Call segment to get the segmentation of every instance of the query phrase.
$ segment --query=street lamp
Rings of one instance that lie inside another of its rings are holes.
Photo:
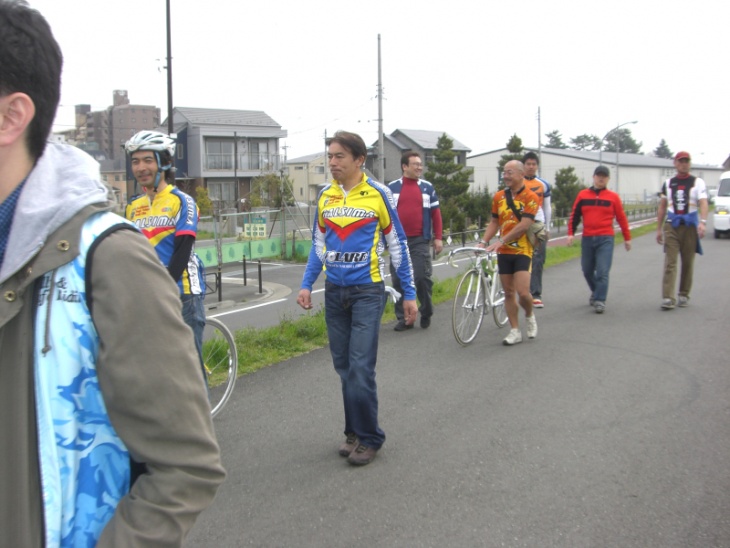
[[[628,125],[637,124],[639,121],[630,121],[618,125],[614,128],[606,133],[601,140],[601,143],[599,151],[599,165],[602,164],[602,157],[603,145],[605,140],[612,131],[615,132],[616,144],[616,192],[619,193],[619,160],[620,140],[620,136],[618,130],[622,127]]]

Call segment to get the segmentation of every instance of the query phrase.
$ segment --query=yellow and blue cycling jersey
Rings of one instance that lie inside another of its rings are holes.
[[[338,182],[333,182],[322,190],[318,198],[315,223],[313,229],[313,245],[302,282],[302,288],[310,290],[324,267],[328,281],[340,286],[350,286],[382,282],[384,265],[382,253],[386,245],[403,287],[406,299],[411,300],[416,298],[411,262],[408,254],[407,239],[397,215],[390,190],[385,186],[370,179],[363,174],[361,182],[346,193]]]
[[[196,236],[199,213],[197,206],[192,198],[173,185],[168,185],[157,193],[152,202],[145,193],[134,199],[126,208],[126,218],[131,221],[143,232],[155,249],[160,260],[167,269],[175,258],[176,246],[175,238],[189,236],[194,240]],[[186,247],[181,247],[186,256],[181,258],[185,264],[181,275],[177,281],[181,295],[196,295],[205,293],[204,274],[202,263],[195,253],[193,244],[188,252]],[[179,243],[177,253],[181,253]]]

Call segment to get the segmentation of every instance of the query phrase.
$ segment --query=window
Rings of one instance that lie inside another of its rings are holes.
[[[232,180],[231,182],[208,182],[208,190],[210,199],[214,202],[216,202],[219,207],[235,207],[236,200],[235,195],[235,184]]]
[[[233,140],[209,139],[206,142],[206,167],[210,170],[233,170],[234,166],[234,144]]]
[[[298,170],[303,170],[304,168],[304,166],[295,166],[295,168],[293,169]]]
[[[314,171],[317,174],[324,174],[324,166],[315,166]]]
[[[177,154],[177,159],[184,159],[184,144],[180,143],[181,144],[177,144],[176,150]]]

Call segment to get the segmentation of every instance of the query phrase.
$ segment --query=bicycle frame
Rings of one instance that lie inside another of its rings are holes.
[[[458,268],[453,259],[459,254],[468,253],[474,255],[470,257],[471,264],[460,280],[455,294],[452,315],[453,329],[454,335],[458,343],[465,346],[474,340],[481,326],[483,316],[491,310],[495,323],[499,327],[505,326],[508,320],[504,306],[504,293],[498,273],[496,253],[487,253],[482,247],[464,247],[452,251],[449,255],[449,264],[453,267]]]

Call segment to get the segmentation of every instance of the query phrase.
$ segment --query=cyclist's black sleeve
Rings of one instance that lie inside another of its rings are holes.
[[[167,268],[174,281],[177,282],[181,279],[183,271],[185,270],[189,262],[195,240],[195,237],[191,235],[183,235],[181,236],[176,236],[174,240],[174,248],[173,253]]]

